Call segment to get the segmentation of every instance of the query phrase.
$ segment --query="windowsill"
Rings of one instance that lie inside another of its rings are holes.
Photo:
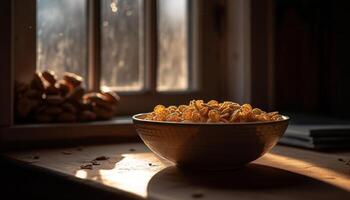
[[[348,171],[350,166],[345,163],[350,159],[350,152],[340,153],[322,153],[282,146],[277,146],[269,153],[239,171],[184,171],[177,169],[173,164],[159,158],[152,153],[142,143],[126,143],[120,144],[86,146],[79,150],[75,148],[45,149],[32,151],[12,152],[5,153],[4,156],[15,165],[32,169],[38,173],[64,180],[70,183],[82,184],[86,187],[86,191],[97,190],[104,193],[108,192],[117,197],[161,199],[191,199],[196,194],[204,198],[217,199],[233,199],[237,197],[248,197],[245,199],[256,199],[260,197],[266,197],[270,199],[317,199],[330,196],[334,199],[348,199],[350,195],[350,181]],[[99,161],[100,165],[93,165],[93,169],[80,169],[81,165],[99,156],[108,156],[109,160]],[[86,196],[87,193],[80,191],[70,191],[77,195]],[[51,188],[51,191],[62,191],[62,188]],[[11,180],[15,182],[19,180]],[[45,187],[49,187],[46,183]]]
[[[136,138],[137,135],[133,125],[131,117],[116,117],[110,120],[81,123],[66,123],[44,124],[20,124],[9,127],[0,127],[0,142],[7,147],[22,146],[29,143],[38,143],[64,141],[92,140],[103,139],[107,140],[112,139],[115,141],[127,138]]]

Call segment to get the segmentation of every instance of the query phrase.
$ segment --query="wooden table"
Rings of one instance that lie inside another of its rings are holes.
[[[186,171],[177,169],[173,164],[159,158],[149,151],[143,144],[137,143],[126,143],[128,144],[102,145],[57,149],[48,149],[18,152],[10,152],[3,154],[8,158],[15,161],[20,165],[27,165],[50,174],[63,177],[69,181],[78,181],[90,186],[111,191],[117,195],[122,193],[127,194],[134,198],[165,199],[278,199],[350,199],[350,152],[340,153],[323,153],[282,146],[277,146],[269,153],[242,169],[233,171]],[[91,167],[94,169],[81,169],[81,166],[87,164],[99,156],[106,156],[110,159],[98,161]]]

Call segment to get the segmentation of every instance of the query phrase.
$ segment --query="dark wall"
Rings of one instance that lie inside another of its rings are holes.
[[[330,60],[331,60],[330,80],[331,82],[330,87],[331,95],[329,98],[332,103],[331,111],[343,115],[350,116],[350,50],[350,33],[349,22],[350,18],[349,5],[345,2],[349,1],[338,1],[336,5],[332,7],[334,15],[331,21],[335,29],[332,31],[333,41],[331,48],[332,49],[331,56]]]
[[[347,12],[346,1],[314,0],[275,0],[275,7],[275,95],[276,105],[278,109],[296,111],[300,111],[324,113],[339,116],[350,116],[350,106],[347,105],[350,100],[350,95],[348,87],[350,86],[350,56],[347,55],[350,44],[348,24],[348,19],[350,19],[350,12]]]
[[[11,124],[11,120],[9,116],[12,108],[8,106],[3,105],[8,105],[11,100],[11,96],[7,95],[11,93],[11,85],[10,81],[11,68],[9,67],[11,64],[11,24],[11,0],[1,0],[0,3],[0,91],[2,95],[0,98],[0,126],[4,126]]]

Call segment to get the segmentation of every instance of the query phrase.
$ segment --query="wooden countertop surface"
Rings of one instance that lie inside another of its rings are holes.
[[[173,164],[159,158],[152,153],[142,143],[125,143],[127,144],[103,145],[87,146],[76,148],[47,149],[28,151],[7,152],[3,154],[13,160],[19,161],[19,165],[29,165],[50,172],[55,175],[63,176],[70,180],[87,183],[92,187],[96,187],[118,192],[126,192],[135,197],[154,199],[272,199],[280,200],[285,199],[350,199],[350,152],[340,153],[323,153],[282,146],[277,146],[269,153],[244,168],[233,171],[185,171],[177,169]],[[81,166],[100,156],[108,156],[108,160],[97,161],[99,165],[92,165],[93,169],[81,169]]]

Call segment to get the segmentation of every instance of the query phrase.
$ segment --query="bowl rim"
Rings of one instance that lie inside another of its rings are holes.
[[[229,126],[236,125],[234,126],[241,125],[255,125],[268,124],[272,124],[284,122],[288,122],[290,119],[291,118],[285,115],[282,115],[283,119],[284,120],[274,121],[269,121],[265,122],[261,121],[252,122],[248,122],[228,123],[218,123],[198,122],[182,122],[162,121],[158,121],[142,119],[138,118],[141,116],[143,116],[150,113],[150,112],[147,113],[142,113],[136,114],[132,116],[133,122],[137,121],[138,122],[142,122],[154,124],[158,124],[181,125],[199,125],[212,126],[216,125],[225,126]]]

